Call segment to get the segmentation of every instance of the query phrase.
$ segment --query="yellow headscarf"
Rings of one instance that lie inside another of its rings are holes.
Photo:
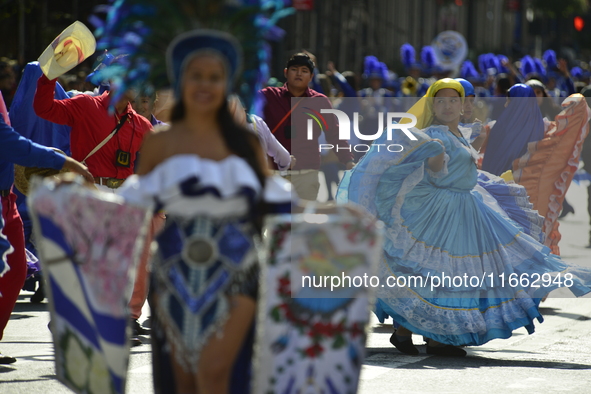
[[[449,88],[458,91],[462,100],[462,104],[465,96],[464,90],[461,84],[456,80],[449,78],[444,78],[433,83],[429,88],[426,94],[414,105],[406,112],[416,115],[417,121],[416,128],[423,129],[431,125],[433,121],[433,99],[439,90]],[[410,123],[410,119],[404,118],[400,123]]]

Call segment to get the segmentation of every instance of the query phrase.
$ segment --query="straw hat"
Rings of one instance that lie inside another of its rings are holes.
[[[27,167],[15,165],[14,185],[23,195],[28,195],[29,187],[29,181],[32,175],[38,176],[45,177],[53,176],[65,172],[69,171],[65,169],[60,170],[56,170],[51,168]],[[49,148],[65,156],[67,155],[64,152],[56,148]]]
[[[45,50],[38,59],[41,69],[48,79],[52,80],[62,75],[75,67],[95,52],[96,46],[96,41],[92,33],[83,23],[76,21],[62,32]]]

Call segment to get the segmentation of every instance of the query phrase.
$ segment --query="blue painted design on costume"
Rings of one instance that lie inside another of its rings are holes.
[[[97,334],[106,341],[112,344],[120,346],[124,346],[127,342],[126,328],[127,326],[127,318],[113,317],[97,312],[92,306],[86,287],[82,286],[82,290],[84,294],[86,304],[87,304],[90,311]],[[74,263],[73,267],[78,277],[78,281],[82,284],[84,283],[80,270],[80,266]]]
[[[54,305],[56,313],[64,319],[71,325],[92,344],[95,348],[100,349],[100,347],[95,329],[85,317],[78,308],[65,294],[58,283],[50,276],[49,279]]]
[[[325,376],[325,381],[328,388],[330,394],[340,394],[339,392],[332,381],[332,380],[329,376]]]
[[[192,313],[198,313],[203,308],[216,300],[218,296],[218,291],[229,281],[229,275],[227,271],[222,271],[214,280],[207,284],[207,287],[203,293],[199,297],[195,298],[190,294],[185,283],[182,276],[175,267],[171,267],[169,271],[168,277],[183,301],[185,303]]]
[[[159,245],[159,252],[165,260],[175,255],[179,254],[183,247],[183,238],[181,234],[181,230],[176,222],[168,222],[162,232],[157,236],[157,240]]]
[[[231,260],[234,264],[239,265],[242,261],[245,255],[252,247],[251,242],[243,233],[232,224],[224,226],[222,237],[219,239],[218,244],[219,252],[223,255]]]
[[[123,384],[124,382],[122,378],[113,373],[113,371],[109,370],[109,374],[114,387],[116,393],[123,393],[124,389]]]
[[[74,256],[74,252],[71,248],[69,244],[66,240],[62,230],[50,219],[44,216],[39,214],[38,217],[42,235],[57,244],[64,251],[67,256]]]

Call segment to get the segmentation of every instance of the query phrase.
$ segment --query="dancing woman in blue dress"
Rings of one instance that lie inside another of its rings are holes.
[[[417,140],[412,140],[402,133],[393,133],[391,140],[384,134],[355,168],[345,174],[337,196],[339,202],[350,201],[360,204],[386,224],[383,261],[380,274],[383,287],[378,287],[376,313],[381,322],[390,315],[401,326],[390,341],[406,354],[419,354],[411,339],[411,332],[430,338],[427,348],[429,354],[464,356],[465,352],[455,346],[483,344],[493,339],[510,337],[513,330],[524,326],[530,334],[534,332],[534,319],[543,320],[538,308],[540,299],[558,287],[568,287],[577,297],[591,291],[591,270],[566,264],[540,243],[539,216],[532,210],[522,187],[513,184],[509,185],[494,175],[477,171],[474,152],[458,129],[464,95],[464,91],[460,83],[451,79],[443,79],[433,84],[427,93],[409,112],[417,116],[418,124],[412,131]],[[389,152],[376,144],[400,144],[405,148],[399,153]]]

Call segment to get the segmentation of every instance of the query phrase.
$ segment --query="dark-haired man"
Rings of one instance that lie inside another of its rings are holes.
[[[284,73],[287,82],[281,87],[268,87],[260,91],[266,99],[263,115],[265,121],[279,142],[293,155],[297,158],[297,165],[291,170],[279,172],[286,178],[291,181],[298,196],[306,200],[316,200],[319,187],[318,171],[320,167],[320,152],[318,140],[323,130],[328,144],[333,146],[339,160],[349,169],[353,167],[353,156],[347,141],[338,141],[338,122],[334,115],[321,113],[321,109],[333,109],[332,105],[326,96],[308,87],[313,77],[314,63],[306,53],[297,53],[288,60]],[[310,113],[316,116],[321,114],[323,122],[312,122],[312,135],[308,140],[308,121]],[[316,98],[308,101],[292,100],[294,98]]]

